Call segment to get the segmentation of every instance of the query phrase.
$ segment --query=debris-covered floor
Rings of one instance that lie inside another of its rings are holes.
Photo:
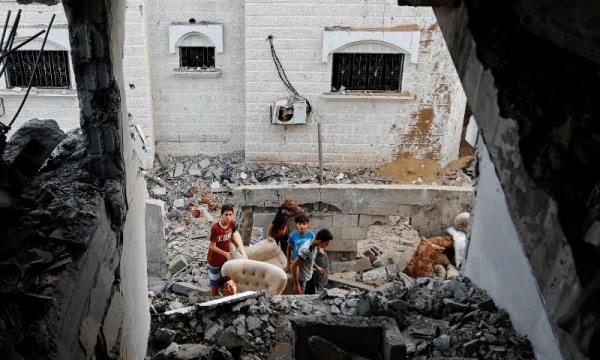
[[[282,359],[291,358],[294,336],[290,320],[299,316],[326,317],[360,316],[368,324],[374,316],[386,316],[394,319],[406,345],[407,357],[413,359],[445,358],[518,359],[534,358],[529,341],[515,333],[505,312],[496,308],[492,300],[481,290],[472,285],[468,279],[411,278],[401,271],[419,242],[419,235],[404,218],[390,217],[387,223],[372,226],[366,239],[358,243],[359,257],[351,269],[331,267],[330,288],[318,295],[290,295],[270,296],[259,292],[243,300],[207,308],[196,304],[210,300],[205,261],[210,227],[217,217],[220,205],[230,200],[231,190],[238,185],[317,183],[317,167],[246,164],[240,154],[230,154],[212,158],[205,157],[160,159],[159,166],[146,172],[150,196],[164,201],[167,207],[167,259],[170,271],[161,278],[153,277],[149,279],[152,325],[148,354],[152,359]],[[391,183],[373,169],[327,169],[325,178],[327,183]],[[471,186],[472,169],[454,171],[454,179],[448,178],[448,185]],[[344,348],[344,344],[329,345],[341,359],[378,358],[376,354],[346,354],[337,347]],[[251,243],[262,240],[264,229],[254,228]],[[380,263],[373,263],[362,253],[375,252]],[[409,258],[399,260],[392,255],[405,252]]]
[[[208,247],[208,237],[212,223],[218,216],[218,210],[221,204],[231,201],[231,189],[241,185],[264,184],[283,184],[318,183],[318,166],[291,165],[287,166],[255,163],[245,163],[241,153],[232,153],[211,157],[202,156],[177,158],[171,157],[160,158],[155,163],[156,167],[145,172],[150,197],[163,200],[167,209],[166,237],[167,241],[167,264],[171,265],[168,276],[178,273],[176,277],[163,279],[149,278],[150,290],[159,291],[174,280],[186,283],[184,288],[176,286],[175,290],[185,294],[199,287],[206,290],[207,278],[205,260]],[[410,228],[404,219],[391,217],[388,223],[372,227],[367,240],[359,242],[359,255],[372,246],[389,252],[394,249],[401,250],[407,247],[415,247],[418,243],[418,233]],[[383,178],[376,169],[362,168],[325,168],[325,183],[380,184],[390,184],[394,182]],[[463,161],[464,167],[452,170],[446,169],[443,178],[443,185],[472,186],[473,161]],[[334,266],[334,272],[348,270],[344,277],[359,280],[363,280],[361,272],[371,267],[363,268],[360,263],[351,268]],[[261,240],[265,229],[254,228],[251,243]],[[374,281],[374,284],[382,284],[381,269],[366,277]],[[392,265],[392,256],[387,257],[391,260],[384,265]],[[236,214],[241,221],[241,211]]]
[[[400,281],[389,282],[373,291],[347,290],[339,288],[327,289],[320,295],[308,295],[298,296],[288,295],[271,297],[258,293],[248,299],[224,305],[205,308],[193,305],[209,299],[205,296],[184,298],[169,294],[157,294],[152,299],[152,323],[149,356],[154,359],[291,359],[294,335],[289,319],[299,316],[322,318],[328,316],[342,316],[363,317],[366,324],[372,316],[384,316],[393,318],[406,344],[407,359],[534,359],[531,345],[527,339],[515,333],[506,312],[497,308],[487,294],[473,285],[465,278],[444,281],[434,278],[419,278],[413,287],[408,288]],[[345,359],[378,358],[376,354],[341,354],[334,359]],[[164,314],[170,310],[191,306],[180,313]],[[336,344],[343,349],[345,344]]]

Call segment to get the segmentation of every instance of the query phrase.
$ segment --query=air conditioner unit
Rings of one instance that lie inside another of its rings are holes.
[[[306,124],[307,110],[307,103],[304,98],[297,96],[293,96],[288,98],[279,100],[271,105],[271,116],[272,124],[287,125]]]

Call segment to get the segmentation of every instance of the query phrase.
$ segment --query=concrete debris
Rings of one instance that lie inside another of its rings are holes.
[[[385,315],[394,318],[406,345],[408,359],[475,357],[489,359],[511,358],[516,359],[534,359],[533,351],[527,339],[515,333],[506,312],[497,308],[490,297],[464,277],[448,280],[427,277],[418,279],[413,288],[406,287],[402,281],[389,282],[371,291],[359,290],[326,289],[321,295],[279,296],[270,297],[261,293],[252,298],[236,303],[223,304],[219,308],[201,309],[183,314],[166,315],[162,313],[173,300],[174,295],[165,293],[157,294],[152,303],[158,311],[152,322],[152,337],[149,344],[148,353],[152,359],[160,359],[168,353],[175,359],[183,345],[165,347],[168,340],[180,343],[202,345],[193,347],[215,357],[215,352],[225,351],[234,358],[281,358],[292,351],[291,345],[294,334],[289,320],[305,313],[316,318],[332,315],[364,316],[367,323],[369,317]],[[198,302],[198,298],[181,297],[184,306]],[[319,335],[328,341],[341,345],[332,339]]]
[[[174,274],[182,270],[189,265],[184,255],[180,255],[176,257],[171,261],[170,261],[168,269],[170,274]]]
[[[362,257],[364,258],[359,258],[355,260],[354,265],[354,271],[358,272],[362,272],[368,270],[372,268],[371,260],[367,257]]]
[[[171,289],[173,292],[181,295],[190,296],[196,293],[201,292],[204,290],[200,287],[193,284],[188,283],[184,282],[176,282],[172,284]]]
[[[205,340],[210,343],[214,343],[221,335],[223,331],[223,326],[218,323],[214,322],[208,326],[204,332],[204,340]]]
[[[382,267],[374,269],[365,272],[362,274],[362,278],[363,282],[370,284],[382,285],[386,282],[387,278],[387,272],[385,267]]]
[[[184,169],[184,165],[181,163],[177,163],[174,170],[173,177],[177,178],[183,175]]]
[[[176,333],[175,331],[170,329],[164,328],[160,328],[154,333],[152,341],[158,349],[163,349],[165,348],[172,343],[175,337]]]
[[[202,171],[199,167],[197,163],[192,163],[189,168],[188,170],[188,174],[192,176],[198,176],[202,175]]]
[[[201,169],[205,169],[209,166],[211,165],[211,161],[208,159],[204,159],[199,162],[199,167],[200,165]]]

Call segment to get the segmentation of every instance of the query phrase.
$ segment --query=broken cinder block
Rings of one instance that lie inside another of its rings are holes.
[[[383,253],[379,248],[375,246],[372,246],[362,254],[364,255],[370,259],[371,263],[373,263],[379,256],[383,254]]]
[[[371,260],[367,257],[363,257],[365,258],[360,258],[355,260],[354,265],[354,271],[358,272],[362,272],[368,270],[372,268]]]
[[[180,271],[189,265],[184,255],[179,255],[173,259],[169,264],[169,272],[170,274],[174,274]]]

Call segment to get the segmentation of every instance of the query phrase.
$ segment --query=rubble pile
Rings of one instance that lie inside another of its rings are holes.
[[[240,301],[217,305],[207,308],[193,304],[206,300],[206,296],[183,298],[168,294],[157,294],[152,301],[152,324],[148,355],[153,359],[291,359],[294,336],[289,319],[298,316],[310,315],[315,317],[343,315],[364,317],[364,322],[369,322],[369,316],[385,316],[394,318],[406,345],[407,359],[533,359],[534,355],[529,341],[515,332],[505,311],[497,308],[491,298],[482,290],[473,285],[467,278],[461,277],[445,281],[435,278],[420,278],[408,288],[403,281],[388,282],[372,291],[340,289],[326,289],[319,295],[287,296],[268,296],[263,293],[257,293]],[[179,312],[169,311],[179,308]]]
[[[217,218],[220,204],[230,201],[231,189],[241,185],[264,184],[297,184],[318,182],[318,167],[294,165],[287,166],[255,163],[248,164],[244,162],[243,153],[232,153],[211,157],[200,156],[179,158],[171,157],[159,157],[157,162],[159,166],[144,172],[150,196],[164,201],[167,208],[167,263],[170,269],[169,275],[173,280],[206,287],[206,272],[205,255],[209,245],[207,240],[212,222]],[[325,182],[345,184],[352,183],[391,184],[374,170],[365,168],[345,169],[328,167],[325,171]],[[384,233],[389,228],[374,234],[380,247],[383,239],[391,239],[389,250],[396,246],[398,237],[407,239],[407,243],[403,244],[401,251],[409,250],[419,235],[400,219],[392,228],[392,232]],[[251,243],[261,240],[263,229],[254,228]],[[242,217],[241,211],[236,211],[239,224]],[[172,276],[182,269],[181,265],[187,268],[175,277]],[[357,280],[362,281],[361,274],[357,274]],[[391,261],[384,265],[392,265]],[[359,272],[369,269],[362,268]]]
[[[42,121],[32,120],[15,133],[7,145],[3,160],[13,175],[0,188],[0,196],[6,196],[0,207],[0,215],[7,227],[0,229],[0,323],[2,358],[12,358],[16,348],[20,354],[35,358],[47,351],[47,337],[38,335],[45,328],[38,323],[55,303],[55,288],[62,276],[65,268],[85,250],[94,230],[94,226],[102,200],[102,188],[97,181],[86,169],[86,153],[84,140],[80,131],[64,134],[52,120]],[[36,152],[26,154],[33,145]],[[38,158],[31,158],[30,154],[35,154]]]

